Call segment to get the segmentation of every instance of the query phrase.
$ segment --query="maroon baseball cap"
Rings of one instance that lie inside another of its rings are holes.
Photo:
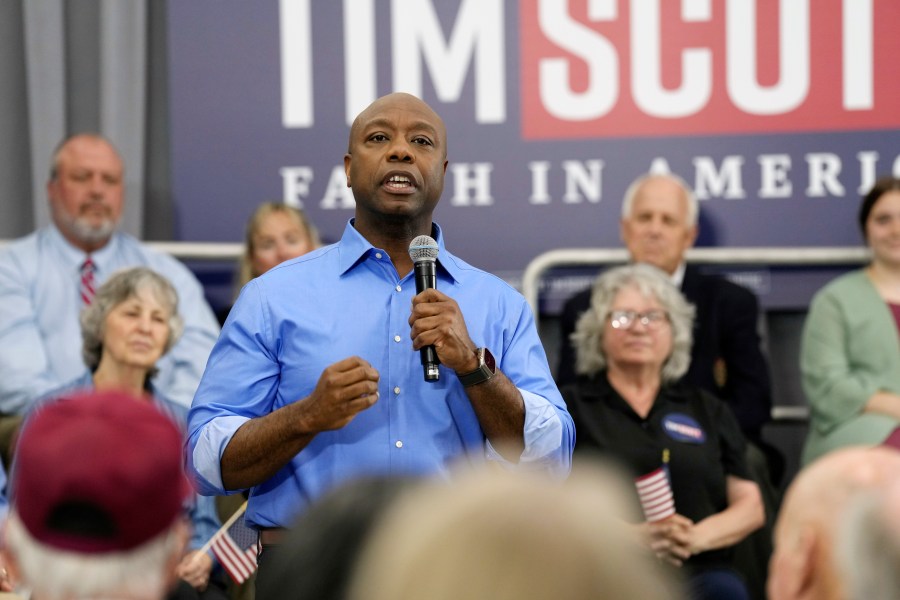
[[[148,400],[120,392],[91,392],[68,396],[42,407],[28,421],[17,444],[12,476],[12,507],[29,533],[39,542],[57,549],[82,553],[100,553],[130,550],[150,540],[170,527],[181,514],[192,489],[184,474],[182,463],[182,435],[177,426]],[[89,521],[93,524],[85,527],[83,521]]]

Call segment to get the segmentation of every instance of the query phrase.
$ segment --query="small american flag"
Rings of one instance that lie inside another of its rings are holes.
[[[644,514],[647,521],[652,522],[663,520],[675,514],[675,503],[669,480],[668,471],[665,466],[661,466],[655,470],[636,478],[635,483]]]
[[[257,556],[259,548],[258,533],[246,525],[244,518],[247,504],[245,501],[209,542],[210,547],[231,578],[239,584],[247,580],[257,569]]]

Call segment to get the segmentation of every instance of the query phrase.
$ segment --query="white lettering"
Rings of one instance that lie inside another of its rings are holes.
[[[347,185],[347,176],[343,165],[333,167],[322,199],[318,206],[324,210],[351,209],[355,208],[355,200],[353,196],[352,191]]]
[[[653,159],[648,170],[648,172],[654,175],[664,175],[669,174],[672,172],[667,160],[663,157],[657,157]]]
[[[494,166],[490,163],[455,163],[450,166],[454,184],[454,194],[451,200],[452,206],[484,206],[493,204],[494,200],[491,194],[491,181],[490,176]]]
[[[810,33],[809,0],[779,0],[779,82],[771,86],[760,86],[757,79],[756,12],[756,3],[745,0],[728,0],[726,15],[726,81],[730,98],[738,108],[750,114],[769,115],[786,113],[798,107],[806,99],[809,90],[810,52]]]
[[[838,179],[841,169],[841,160],[837,155],[830,153],[809,153],[805,155],[808,166],[808,186],[805,193],[809,197],[824,197],[829,193],[833,196],[843,197],[845,193],[844,187],[840,183]]]
[[[309,197],[310,193],[309,185],[312,181],[314,177],[313,168],[306,166],[301,166],[297,167],[284,167],[278,170],[282,178],[283,202],[287,205],[302,209],[304,205],[303,199]]]
[[[873,74],[873,0],[843,0],[842,12],[843,36],[842,70],[843,78],[843,107],[848,110],[868,110],[874,107]]]
[[[583,91],[573,91],[569,62],[566,58],[546,58],[539,61],[539,93],[541,101],[548,113],[559,119],[574,121],[587,121],[602,117],[612,109],[618,98],[618,60],[615,48],[605,37],[571,18],[567,11],[567,3],[556,0],[538,0],[540,31],[554,44],[584,61],[588,69],[587,88]],[[589,14],[592,20],[614,20],[616,16],[616,0],[591,0]]]
[[[860,164],[860,184],[856,192],[861,195],[867,193],[874,184],[877,176],[876,171],[876,167],[879,155],[876,151],[864,151],[857,153],[857,158]]]
[[[788,176],[791,166],[791,157],[786,154],[775,154],[773,155],[761,155],[756,157],[761,169],[761,186],[758,194],[760,198],[786,198],[791,196],[792,186]]]
[[[377,97],[376,45],[373,25],[375,21],[374,0],[344,0],[343,6],[345,70],[344,74],[345,96],[345,116],[347,124],[351,125],[356,116]]]
[[[545,205],[551,203],[551,198],[548,192],[548,179],[547,175],[550,168],[550,161],[534,161],[527,164],[531,174],[531,194],[529,199],[529,203],[535,205]]]
[[[444,102],[455,102],[459,100],[466,79],[467,67],[472,60],[475,64],[476,121],[480,123],[503,123],[506,118],[505,79],[505,29],[503,0],[462,0],[448,45],[444,43],[443,32],[430,0],[392,0],[392,43],[394,88],[421,97],[423,80],[421,64],[425,63],[431,76],[437,97]]]
[[[282,123],[285,128],[301,128],[310,127],[314,124],[313,107],[312,58],[311,37],[310,0],[280,0],[279,8],[282,96]]]
[[[592,203],[598,203],[602,196],[602,172],[604,164],[602,160],[573,161],[562,161],[562,167],[565,174],[565,192],[562,199],[566,203],[572,204],[579,203],[585,198]]]
[[[636,105],[648,115],[664,118],[678,118],[698,113],[708,103],[712,88],[712,57],[709,49],[685,49],[682,54],[682,83],[679,89],[667,90],[662,85],[660,7],[660,0],[631,0],[630,20],[631,28],[630,34],[632,63],[631,82]]]
[[[694,190],[698,200],[705,200],[714,196],[729,199],[739,199],[747,197],[742,185],[742,167],[744,160],[742,156],[731,155],[725,157],[722,161],[721,168],[717,171],[714,159],[708,156],[694,157],[693,162],[695,169],[695,183]]]

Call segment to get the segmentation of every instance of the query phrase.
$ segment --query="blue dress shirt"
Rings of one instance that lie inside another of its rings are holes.
[[[0,253],[0,412],[7,414],[23,414],[35,399],[79,376],[85,368],[81,354],[82,337],[79,325],[81,266],[86,256],[84,252],[68,243],[55,226],[51,225],[12,243]],[[158,363],[159,373],[155,379],[158,388],[168,397],[189,407],[209,354],[219,332],[218,322],[204,297],[202,286],[184,265],[170,256],[153,251],[129,235],[120,232],[114,234],[106,245],[91,255],[96,267],[95,278],[97,288],[115,271],[131,266],[147,266],[170,280],[179,295],[179,311],[185,323],[184,333],[177,343]]]
[[[488,442],[462,385],[453,371],[441,366],[439,382],[425,382],[419,352],[413,350],[408,321],[416,285],[413,272],[400,279],[387,253],[369,244],[349,221],[340,242],[281,264],[245,286],[225,325],[210,358],[189,414],[187,461],[203,493],[225,494],[219,465],[223,451],[240,425],[310,395],[325,367],[355,354],[366,360],[380,373],[379,400],[341,429],[318,433],[310,443],[271,479],[252,488],[247,511],[247,522],[258,527],[287,526],[310,502],[343,481],[365,474],[443,474],[459,459],[503,461]],[[473,343],[490,348],[500,369],[519,389],[525,402],[525,447],[519,465],[568,472],[575,438],[572,420],[553,381],[530,309],[523,297],[505,282],[460,260],[446,250],[440,228],[434,225],[439,249],[436,287],[458,302]]]
[[[217,514],[214,497],[195,495],[194,500],[188,508],[188,513],[192,526],[192,535],[188,545],[191,550],[199,549],[215,534],[222,525]],[[84,370],[83,374],[74,380],[50,392],[45,396],[35,401],[26,415],[26,419],[23,425],[22,431],[34,413],[41,410],[49,404],[74,392],[94,390],[92,375],[89,371]],[[165,414],[184,432],[186,424],[187,407],[168,399],[154,388],[150,394],[156,407]],[[215,558],[212,552],[208,552],[211,557]],[[77,454],[77,448],[72,450]]]

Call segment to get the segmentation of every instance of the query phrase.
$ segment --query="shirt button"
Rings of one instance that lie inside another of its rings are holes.
[[[399,335],[395,335],[394,337],[394,341],[396,342],[400,342],[401,340],[401,336]]]
[[[393,389],[395,395],[399,395],[400,391],[400,387],[399,386],[395,386]]]
[[[375,256],[377,259],[381,259],[382,258],[382,254],[380,252],[376,252],[375,255]]]
[[[398,292],[402,291],[402,289],[400,285],[397,285],[395,289],[396,289],[397,293]]]
[[[395,446],[398,448],[402,448],[403,446],[403,442],[399,440],[395,442]]]

